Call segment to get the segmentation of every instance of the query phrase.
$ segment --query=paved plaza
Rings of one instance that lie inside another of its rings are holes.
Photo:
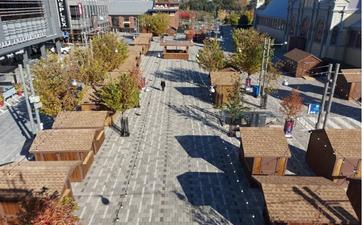
[[[79,205],[78,214],[83,225],[107,225],[111,224],[146,225],[210,224],[215,225],[223,224],[264,225],[262,195],[259,190],[250,186],[238,158],[240,142],[236,137],[227,137],[228,126],[220,123],[220,111],[212,107],[207,74],[198,67],[195,57],[200,45],[191,48],[191,57],[190,61],[166,60],[156,57],[162,50],[158,42],[153,42],[149,53],[142,60],[142,71],[148,82],[148,91],[142,92],[140,108],[133,109],[125,113],[129,120],[131,136],[123,138],[110,128],[106,128],[106,140],[97,154],[94,162],[86,178],[81,183],[72,183],[73,193]],[[279,80],[276,92],[269,96],[267,110],[273,112],[273,126],[282,126],[284,118],[279,111],[279,101],[293,88],[300,90],[305,104],[302,116],[297,120],[293,136],[288,141],[292,154],[287,166],[288,174],[305,175],[313,175],[305,162],[304,158],[309,138],[309,131],[315,127],[316,115],[307,115],[307,104],[320,102],[323,84],[316,80],[305,80],[298,78],[286,77],[290,85],[286,87],[281,84],[284,77]],[[26,137],[30,127],[23,103],[20,98],[18,103],[7,107],[0,115],[1,136],[0,147],[0,163],[21,159],[26,155],[31,139]],[[332,106],[332,112],[327,128],[361,128],[361,106],[357,103],[336,98]],[[259,99],[246,94],[245,99],[251,110],[258,110]],[[160,80],[166,80],[166,88],[164,92],[160,90]],[[230,41],[230,36],[223,39]],[[45,121],[49,126],[51,121]]]

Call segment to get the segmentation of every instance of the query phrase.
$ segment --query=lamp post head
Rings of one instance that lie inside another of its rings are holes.
[[[72,79],[70,83],[73,87],[77,87],[78,83],[76,79]]]
[[[215,93],[215,90],[213,86],[210,86],[209,92],[210,91],[211,93]]]

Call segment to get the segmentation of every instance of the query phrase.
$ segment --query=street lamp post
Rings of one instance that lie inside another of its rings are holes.
[[[265,79],[268,68],[268,66],[270,54],[271,47],[278,46],[283,46],[288,44],[288,42],[278,43],[277,44],[273,43],[272,42],[270,38],[266,38],[264,41],[263,55],[261,68],[261,72],[259,81],[259,85],[261,90],[260,97],[261,95],[260,107],[262,108],[266,108],[266,96],[264,92],[265,92]]]

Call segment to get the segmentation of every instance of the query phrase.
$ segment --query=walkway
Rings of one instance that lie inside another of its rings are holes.
[[[107,140],[98,154],[87,178],[81,183],[73,184],[74,194],[80,206],[79,214],[84,224],[147,224],[152,225],[158,224],[183,225],[198,224],[263,224],[261,193],[255,189],[250,188],[238,160],[238,151],[239,141],[234,138],[229,138],[219,125],[210,102],[209,90],[204,86],[208,76],[200,71],[195,61],[164,60],[156,57],[161,48],[154,42],[149,56],[144,57],[142,65],[144,74],[149,80],[150,92],[143,92],[141,108],[129,112],[131,136],[126,138],[118,137],[112,130],[107,130]],[[165,93],[158,89],[161,79],[167,80]],[[196,56],[196,47],[192,47],[192,54]]]

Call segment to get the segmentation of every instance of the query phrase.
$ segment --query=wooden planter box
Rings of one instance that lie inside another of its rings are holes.
[[[240,159],[249,176],[252,175],[276,175],[283,176],[286,170],[288,158],[291,156],[289,148],[283,132],[282,128],[249,127],[248,127],[241,127],[240,130],[241,144]]]
[[[31,191],[41,191],[43,187],[47,188],[47,191],[50,195],[56,191],[60,194],[61,199],[65,197],[73,197],[70,183],[69,176],[73,171],[76,166],[80,164],[80,162],[41,162],[24,161],[13,163],[0,167],[0,173],[3,174],[0,178],[0,223],[5,225],[16,223],[18,218],[18,213],[20,212],[22,199]]]
[[[265,203],[264,213],[265,221],[271,225],[347,225],[356,225],[360,224],[356,215],[349,201],[344,189],[340,186],[322,177],[281,176],[254,176],[253,178],[257,181],[258,185],[262,191]]]
[[[83,162],[74,171],[70,177],[71,181],[82,181],[85,177],[94,159],[94,154],[98,151],[100,143],[103,139],[96,136],[97,130],[93,129],[55,129],[51,130],[45,130],[38,133],[29,152],[34,154],[36,161],[70,161],[74,160]],[[98,137],[100,140],[96,141]]]
[[[316,175],[325,177],[339,184],[347,183],[346,178],[361,178],[361,130],[357,129],[328,129],[324,130],[313,130],[311,133],[305,160]]]

